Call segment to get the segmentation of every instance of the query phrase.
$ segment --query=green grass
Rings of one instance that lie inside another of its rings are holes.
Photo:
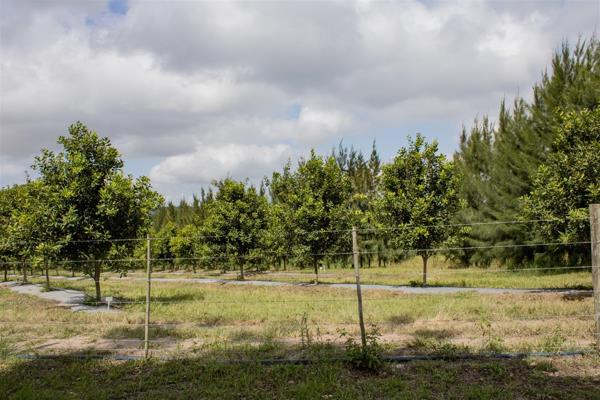
[[[555,269],[536,269],[532,266],[525,266],[525,270],[508,269],[497,266],[488,268],[457,268],[450,262],[439,256],[430,258],[428,270],[428,284],[432,286],[513,288],[592,289],[591,271],[587,269],[560,269],[558,265],[546,267]],[[413,257],[402,262],[383,267],[369,267],[365,264],[361,270],[361,281],[366,284],[410,285],[422,283],[422,266],[420,257]],[[218,270],[206,270],[198,269],[196,274],[184,266],[176,271],[162,269],[173,267],[155,260],[153,276],[159,278],[209,278],[236,279],[238,274],[236,267],[232,266],[231,271],[223,274]],[[312,268],[302,269],[293,268],[286,271],[273,270],[258,272],[247,269],[247,279],[265,280],[302,283],[314,282],[314,275]],[[355,283],[353,268],[330,268],[321,270],[319,281],[323,283]],[[141,270],[133,270],[126,275],[131,278],[145,278],[145,272]],[[103,274],[104,279],[119,279],[121,274],[108,272]],[[61,276],[71,276],[71,272],[62,269],[56,272]],[[51,278],[56,276],[52,273]]]
[[[466,292],[449,295],[414,295],[375,290],[363,292],[366,323],[376,325],[381,334],[379,342],[387,354],[439,354],[451,359],[458,354],[483,352],[550,351],[581,349],[588,351],[585,357],[470,361],[434,361],[387,365],[376,373],[369,374],[355,370],[345,363],[330,361],[348,356],[342,344],[348,335],[356,337],[358,333],[355,291],[350,289],[335,289],[327,286],[271,287],[169,282],[153,282],[152,322],[160,325],[151,327],[151,355],[166,358],[126,362],[67,358],[74,353],[142,355],[145,281],[109,279],[102,281],[103,294],[129,303],[116,305],[118,312],[107,314],[75,313],[52,302],[0,288],[0,399],[183,399],[187,398],[258,399],[600,399],[600,357],[590,349],[593,342],[592,298],[586,295],[548,294],[502,294],[488,295]],[[79,289],[92,296],[94,289],[92,280],[53,280],[53,287]],[[262,365],[255,360],[308,358],[314,362],[309,365]],[[65,355],[60,359],[27,361],[14,358],[19,353]]]
[[[152,292],[151,321],[159,326],[151,326],[152,347],[156,354],[194,353],[218,350],[246,352],[260,347],[268,356],[296,356],[304,354],[303,343],[340,344],[343,331],[353,336],[358,333],[355,292],[350,289],[336,289],[324,286],[294,287],[272,287],[154,282]],[[552,351],[588,348],[593,339],[592,297],[555,294],[516,294],[486,295],[469,292],[447,295],[414,295],[372,290],[364,292],[365,322],[379,327],[386,352],[400,354],[455,350],[476,351]],[[145,283],[140,281],[107,280],[102,282],[104,295],[130,303],[114,305],[120,312],[109,314],[74,313],[50,302],[27,296],[15,294],[5,289],[0,290],[0,335],[10,339],[23,351],[59,353],[76,349],[138,354],[143,336]],[[91,295],[95,291],[91,280],[74,281],[56,280],[54,286],[81,290]]]
[[[535,269],[526,266],[524,270],[508,269],[500,267],[480,268],[476,267],[464,268],[456,268],[442,257],[438,256],[430,259],[428,269],[428,284],[432,286],[511,288],[559,288],[592,289],[590,269],[559,269],[559,265],[547,267],[556,269]],[[368,284],[378,284],[401,285],[421,284],[422,278],[422,266],[420,258],[416,257],[385,267],[361,267],[361,282]],[[251,270],[247,270],[247,279],[267,280],[289,282],[305,283],[314,281],[314,274],[311,268],[305,269],[289,269],[285,271],[270,270],[257,273]],[[224,274],[219,271],[198,269],[196,274],[184,269],[176,271],[161,270],[165,265],[156,262],[154,277],[192,278],[207,277],[211,278],[236,279],[237,275],[236,267]],[[349,268],[328,268],[320,271],[319,281],[323,283],[355,283],[354,269]],[[145,271],[130,271],[129,277],[145,277]],[[108,273],[106,277],[117,278],[120,274]]]
[[[549,359],[531,359],[447,362],[443,361],[416,362],[405,364],[387,365],[379,373],[369,374],[358,372],[341,363],[319,362],[309,365],[286,365],[268,366],[257,364],[229,364],[193,358],[181,360],[162,361],[158,360],[122,362],[99,360],[84,361],[68,359],[23,361],[11,360],[0,363],[0,398],[7,399],[264,399],[532,399],[600,399],[600,379],[598,368],[600,361],[597,356],[580,357]]]

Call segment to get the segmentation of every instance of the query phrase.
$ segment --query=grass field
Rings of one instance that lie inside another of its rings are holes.
[[[360,372],[341,360],[348,357],[344,341],[358,335],[355,291],[319,285],[271,287],[246,285],[201,284],[190,282],[153,282],[152,293],[151,360],[143,361],[82,360],[68,357],[75,354],[142,355],[146,282],[104,274],[103,296],[112,296],[119,302],[110,313],[76,313],[53,302],[0,289],[0,399],[171,399],[196,398],[243,399],[536,399],[600,399],[600,359],[594,345],[592,298],[585,294],[538,293],[524,294],[479,294],[474,292],[418,295],[376,290],[364,291],[364,308],[369,330],[376,335],[385,355],[433,354],[447,358],[443,361],[416,361],[406,364],[388,364],[374,373]],[[536,272],[496,273],[485,270],[454,270],[442,264],[433,264],[432,283],[465,286],[516,287],[584,287],[590,280],[590,272],[548,273]],[[518,359],[457,360],[458,355],[537,351],[550,352],[584,350],[586,356]],[[395,267],[363,269],[363,281],[378,283],[409,283],[392,277],[407,271],[418,276],[421,267],[413,261]],[[94,288],[92,280],[53,279],[52,287],[81,290],[92,297]],[[260,274],[251,278],[306,282],[313,278],[308,271]],[[321,273],[322,282],[353,282],[352,270],[338,269]],[[310,365],[263,365],[255,362],[266,359],[311,359]],[[186,278],[212,274],[159,271],[154,276]],[[23,360],[14,357],[20,354],[62,355],[66,358]],[[435,272],[463,280],[434,281]],[[42,284],[43,277],[32,278]],[[236,279],[232,273],[223,277]]]
[[[71,360],[0,361],[0,398],[7,399],[209,399],[436,399],[552,399],[591,400],[600,398],[599,356],[578,357],[477,361],[433,361],[386,365],[378,373],[370,374],[356,371],[341,363],[318,362],[310,365],[288,365],[268,366],[256,364],[224,364],[195,359],[168,361],[152,360],[148,362],[121,362],[101,360]]]
[[[440,256],[430,258],[428,270],[428,285],[434,286],[509,288],[541,288],[592,289],[591,269],[578,267],[563,269],[558,266],[550,266],[543,268],[526,267],[522,269],[508,269],[500,267],[480,268],[476,267],[458,268]],[[419,256],[385,267],[361,267],[361,281],[366,284],[420,285],[422,278],[422,266]],[[230,272],[223,273],[217,270],[207,270],[199,269],[193,274],[190,268],[184,268],[174,271],[172,265],[164,262],[154,261],[154,277],[159,278],[175,277],[180,278],[204,278],[237,279],[237,269],[233,266]],[[249,268],[246,272],[247,279],[251,279],[303,283],[313,282],[315,277],[312,268],[302,269],[293,268],[286,271],[279,270],[255,271]],[[350,268],[328,268],[320,271],[319,278],[320,283],[355,283],[354,270]],[[145,270],[132,270],[127,273],[127,277],[145,277]],[[104,279],[121,278],[121,273],[105,272],[103,275]],[[72,272],[60,269],[51,273],[51,280],[55,273],[61,276],[70,276]]]
[[[325,286],[293,287],[228,286],[172,282],[155,282],[153,288],[151,340],[154,355],[183,355],[212,351],[241,352],[259,349],[267,356],[302,356],[309,344],[329,345],[334,349],[345,341],[345,335],[357,335],[357,318],[355,292],[349,289],[336,289]],[[588,349],[594,340],[591,297],[555,293],[486,295],[469,292],[447,295],[413,295],[372,290],[364,292],[365,317],[368,325],[374,325],[381,335],[380,339],[388,353],[405,354],[437,352],[526,351],[552,351],[578,349]],[[92,351],[96,350],[138,355],[142,346],[145,292],[145,282],[126,280],[105,280],[103,284],[104,295],[113,297],[120,302],[117,312],[100,314],[74,313],[51,302],[13,293],[5,289],[0,290],[0,336],[20,351],[42,353],[58,353],[75,349]],[[56,280],[53,286],[81,290],[93,295],[93,282],[89,280],[70,281]]]

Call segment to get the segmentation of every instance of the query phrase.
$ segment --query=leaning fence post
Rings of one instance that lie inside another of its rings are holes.
[[[352,237],[353,259],[356,281],[357,294],[358,308],[359,320],[363,350],[366,349],[366,337],[363,314],[362,299],[361,286],[360,282],[359,261],[359,254],[357,240],[357,234],[356,229],[353,225],[352,230]]]
[[[150,305],[151,283],[151,240],[149,234],[147,236],[147,250],[146,254],[147,270],[147,280],[146,303],[145,323],[144,336],[144,357],[148,359],[149,347],[149,335],[150,313]]]
[[[590,216],[591,244],[591,259],[593,288],[594,314],[596,339],[596,343],[600,348],[600,204],[592,204],[589,206]]]

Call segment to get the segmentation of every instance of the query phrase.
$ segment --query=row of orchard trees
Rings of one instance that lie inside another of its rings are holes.
[[[598,171],[600,167],[599,136],[597,122],[600,99],[600,43],[594,37],[571,48],[565,43],[552,58],[552,67],[533,88],[533,101],[516,98],[512,109],[502,102],[496,123],[485,117],[476,121],[470,130],[463,129],[459,148],[450,162],[438,153],[436,144],[427,145],[419,135],[388,164],[382,165],[375,147],[369,157],[341,146],[328,157],[313,154],[295,166],[286,164],[281,172],[276,172],[257,189],[246,187],[246,191],[267,197],[261,233],[251,252],[244,253],[238,262],[241,274],[245,264],[280,263],[285,267],[288,263],[315,268],[321,263],[349,261],[345,254],[332,257],[331,253],[349,253],[350,245],[348,230],[351,225],[374,229],[370,235],[360,235],[367,263],[374,253],[380,264],[399,248],[426,249],[448,242],[458,249],[445,254],[458,264],[488,266],[494,262],[516,267],[533,263],[558,265],[586,264],[589,260],[589,224],[587,220],[589,204],[600,202]],[[208,257],[217,253],[226,255],[220,260],[227,260],[234,244],[204,242],[200,247],[181,246],[189,233],[211,235],[218,231],[212,216],[223,200],[218,191],[235,182],[225,181],[218,184],[215,191],[204,192],[189,205],[184,201],[178,206],[170,204],[160,209],[154,221],[158,236],[176,236],[171,247],[167,242],[161,245],[164,258],[183,257]],[[419,251],[426,267],[430,251]]]
[[[419,134],[388,163],[382,163],[374,146],[369,157],[342,146],[326,158],[313,152],[293,166],[290,162],[257,187],[230,179],[222,180],[188,204],[162,206],[162,197],[153,190],[147,177],[135,179],[123,173],[123,160],[107,138],[102,138],[79,122],[69,128],[69,135],[58,139],[64,150],[57,154],[44,149],[33,165],[37,177],[22,184],[0,190],[0,260],[5,268],[15,262],[44,267],[63,264],[90,275],[96,283],[96,296],[100,299],[100,275],[103,268],[124,270],[136,264],[122,261],[144,258],[143,236],[152,235],[152,255],[161,262],[179,262],[192,267],[238,269],[242,279],[246,268],[290,264],[319,271],[321,264],[350,262],[350,228],[354,225],[363,230],[362,243],[367,263],[373,254],[382,263],[399,249],[414,249],[422,258],[424,271],[432,249],[448,242],[465,249],[448,254],[465,265],[489,265],[493,260],[520,265],[543,257],[566,263],[585,262],[589,255],[588,246],[511,246],[542,241],[568,243],[589,241],[588,204],[600,202],[600,45],[596,39],[581,43],[571,52],[566,45],[553,58],[553,68],[534,89],[534,101],[530,104],[519,98],[510,112],[503,105],[497,125],[484,120],[462,135],[460,147],[452,161],[439,153],[436,142],[428,143]],[[453,228],[457,225],[508,220],[545,220],[536,224],[477,225]],[[498,244],[493,250],[479,248]]]
[[[39,266],[45,270],[48,281],[48,266],[68,261],[68,265],[91,276],[95,280],[97,300],[101,299],[100,276],[104,263],[98,260],[125,258],[135,249],[136,241],[112,241],[116,238],[136,238],[147,230],[151,222],[150,211],[162,205],[162,197],[152,189],[149,180],[144,177],[136,179],[123,173],[123,162],[118,152],[111,144],[108,138],[99,137],[80,122],[69,127],[69,135],[59,137],[58,141],[63,149],[59,154],[45,149],[35,158],[32,168],[39,177],[22,184],[0,190],[0,255],[4,268],[5,278],[8,265],[15,264],[22,265],[24,278],[27,279],[27,265]]]
[[[147,177],[136,179],[123,173],[123,160],[107,138],[100,137],[80,122],[69,127],[69,135],[57,139],[63,149],[58,154],[45,149],[34,161],[32,168],[39,177],[0,191],[0,254],[5,274],[9,265],[23,265],[23,279],[27,279],[27,266],[43,267],[48,282],[48,267],[62,265],[87,274],[94,279],[97,299],[101,300],[100,277],[103,269],[126,270],[143,258],[146,233],[152,236],[152,257],[160,262],[179,262],[192,267],[238,269],[242,280],[247,266],[293,265],[313,268],[318,279],[319,267],[324,263],[343,262],[350,257],[350,226],[414,224],[434,225],[448,221],[458,207],[457,181],[451,162],[437,152],[437,143],[428,144],[420,134],[400,151],[391,163],[381,166],[375,147],[368,162],[359,152],[341,147],[329,157],[318,156],[314,151],[294,168],[288,163],[281,172],[276,172],[258,189],[244,182],[227,179],[215,183],[215,188],[192,205],[193,215],[177,224],[165,223],[160,229],[151,231],[152,212],[159,221],[171,207],[161,207],[163,199],[152,188]],[[399,230],[386,240],[390,246],[426,248],[447,238],[445,232],[422,228]],[[425,268],[428,254],[422,252]]]
[[[405,148],[401,149],[391,163],[382,166],[374,146],[368,162],[359,152],[342,148],[327,157],[319,156],[313,151],[308,158],[300,160],[295,168],[288,162],[280,172],[274,172],[259,189],[241,182],[228,179],[215,183],[215,190],[203,195],[190,207],[184,202],[178,208],[167,206],[157,213],[156,219],[162,226],[154,232],[153,252],[158,260],[169,264],[177,262],[186,266],[210,268],[239,268],[239,277],[244,278],[244,271],[248,266],[261,267],[282,266],[284,270],[289,265],[313,268],[317,281],[320,266],[335,263],[349,263],[351,251],[351,226],[376,228],[363,243],[368,249],[368,262],[375,254],[379,262],[387,260],[390,248],[414,248],[427,249],[446,240],[452,231],[435,226],[447,223],[460,206],[457,191],[458,181],[451,162],[438,152],[437,143],[428,144],[420,134]],[[383,226],[401,226],[405,228],[382,234],[377,228]],[[193,211],[190,216],[176,215],[186,207]],[[421,251],[425,269],[429,253]],[[405,224],[420,225],[416,228]]]

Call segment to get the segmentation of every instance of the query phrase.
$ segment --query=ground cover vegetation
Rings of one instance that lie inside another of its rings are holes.
[[[172,282],[155,282],[152,294],[151,354],[155,356],[182,356],[223,353],[245,359],[248,351],[260,351],[263,358],[293,358],[311,357],[314,348],[324,348],[339,356],[346,340],[358,333],[355,292],[350,288],[310,287],[280,287],[208,284]],[[366,290],[364,294],[365,321],[386,354],[450,354],[546,351],[551,352],[577,350],[591,351],[595,342],[592,298],[584,295],[557,293],[526,293],[480,294],[471,292],[423,295]],[[10,343],[14,353],[40,354],[89,353],[128,354],[143,355],[145,296],[145,281],[107,280],[103,282],[105,293],[115,298],[110,313],[76,313],[51,301],[0,289],[0,335],[7,347]],[[84,291],[92,300],[95,290],[93,279],[56,281],[55,287]]]

